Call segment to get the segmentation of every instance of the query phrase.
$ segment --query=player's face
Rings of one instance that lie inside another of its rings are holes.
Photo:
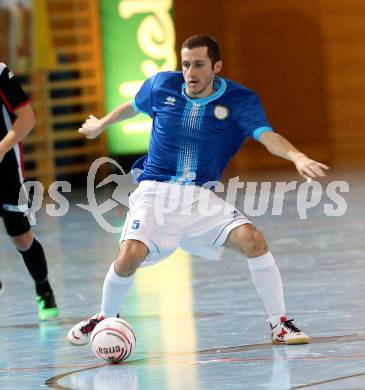
[[[186,83],[186,92],[189,97],[194,98],[203,98],[208,96],[214,92],[213,84],[215,75],[217,73],[221,70],[222,64],[221,60],[215,63],[214,67],[212,67],[212,62],[208,55],[208,51],[207,47],[198,47],[193,49],[183,48],[181,52],[183,77]]]

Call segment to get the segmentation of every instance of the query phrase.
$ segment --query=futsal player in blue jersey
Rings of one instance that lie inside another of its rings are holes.
[[[96,137],[111,124],[134,116],[141,112],[145,113],[153,119],[148,155],[136,162],[135,168],[139,170],[139,186],[130,196],[129,212],[123,228],[119,253],[109,270],[104,281],[101,311],[92,317],[75,325],[68,333],[68,339],[72,344],[81,345],[88,343],[91,332],[97,323],[107,317],[116,316],[121,302],[131,287],[138,266],[151,264],[167,258],[178,246],[196,255],[218,260],[225,246],[230,247],[247,257],[252,280],[265,306],[271,325],[273,344],[301,344],[309,342],[309,337],[289,320],[286,314],[282,282],[275,260],[263,236],[241,212],[218,197],[210,190],[211,183],[218,181],[227,163],[240,147],[246,138],[251,137],[264,145],[270,153],[292,161],[300,174],[307,179],[325,176],[328,167],[307,157],[283,137],[272,130],[257,96],[254,92],[236,83],[217,76],[222,66],[218,43],[212,37],[199,35],[187,39],[181,47],[182,72],[161,72],[146,80],[133,101],[123,104],[101,119],[90,116],[79,131],[91,139]],[[163,221],[157,221],[158,207],[163,207],[165,200],[173,202],[175,206],[163,214]],[[202,212],[202,201],[209,199],[209,208],[218,206],[221,211],[212,215]]]

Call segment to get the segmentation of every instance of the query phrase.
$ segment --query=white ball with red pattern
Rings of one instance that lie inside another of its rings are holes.
[[[126,321],[120,318],[111,317],[103,320],[97,324],[91,334],[91,348],[96,356],[109,362],[116,363],[128,359],[133,352],[136,344],[136,339],[135,334],[130,324]]]

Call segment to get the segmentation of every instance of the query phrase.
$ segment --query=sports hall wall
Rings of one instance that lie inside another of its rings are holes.
[[[214,35],[222,44],[223,64],[223,75],[241,82],[259,93],[273,127],[281,132],[297,145],[316,159],[323,160],[334,166],[365,166],[365,22],[365,0],[228,0],[194,0],[193,5],[187,6],[185,0],[175,0],[175,18],[178,47],[186,36],[196,33],[208,33]],[[286,162],[269,155],[256,143],[252,143],[249,148],[243,148],[232,162],[230,169],[239,170],[252,167],[289,166]]]
[[[301,149],[320,161],[327,162],[333,167],[352,166],[365,166],[364,140],[365,101],[365,0],[204,0],[173,0],[177,51],[185,38],[196,33],[207,33],[216,37],[221,43],[224,67],[222,75],[242,83],[258,92],[273,126]],[[60,61],[49,71],[37,70],[21,75],[31,96],[37,116],[37,127],[25,142],[25,159],[27,163],[28,176],[39,178],[47,185],[58,176],[80,172],[85,173],[93,160],[106,152],[104,139],[87,141],[77,132],[77,128],[89,114],[102,115],[104,105],[103,78],[98,0],[47,0],[51,28],[50,35]],[[234,158],[229,167],[230,173],[238,173],[253,169],[290,168],[290,163],[268,154],[261,145],[252,141]],[[6,13],[0,12],[0,52],[6,54],[5,43],[13,38],[5,34],[8,18]],[[7,62],[3,55],[1,60]]]

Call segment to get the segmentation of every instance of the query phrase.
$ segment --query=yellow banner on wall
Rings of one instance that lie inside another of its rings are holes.
[[[48,70],[54,68],[56,64],[56,55],[52,37],[50,22],[49,17],[49,12],[46,0],[32,0],[32,46],[33,50],[32,55],[32,70]]]

